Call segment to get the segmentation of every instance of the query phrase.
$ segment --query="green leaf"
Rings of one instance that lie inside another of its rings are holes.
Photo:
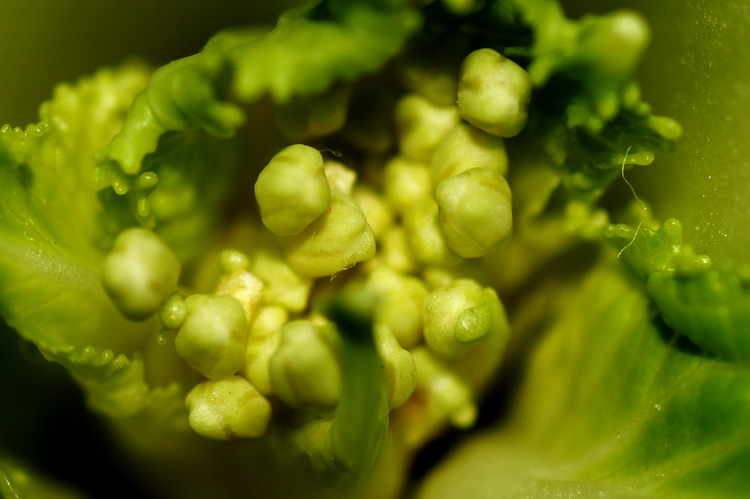
[[[99,275],[104,249],[115,233],[102,230],[106,207],[100,201],[94,179],[95,153],[104,146],[119,129],[125,114],[135,94],[144,87],[147,74],[143,68],[131,65],[115,70],[104,70],[74,86],[62,85],[56,89],[55,98],[41,107],[40,122],[23,130],[4,127],[0,133],[0,184],[3,188],[0,204],[0,314],[25,337],[52,352],[73,346],[81,348],[91,345],[128,353],[142,340],[144,326],[131,323],[119,315],[100,284]],[[117,206],[111,206],[112,216],[117,216]]]
[[[750,440],[747,435],[750,421],[750,372],[743,366],[711,360],[687,347],[674,332],[654,318],[642,289],[609,258],[599,263],[583,282],[572,282],[557,291],[562,294],[554,308],[561,312],[532,356],[511,413],[503,424],[470,440],[430,476],[422,488],[420,497],[495,497],[498,490],[506,497],[744,497],[750,484],[746,470],[750,463]]]
[[[510,45],[497,34],[495,43],[504,45],[509,54],[519,53],[530,60],[527,68],[536,89],[531,101],[530,122],[525,133],[539,141],[551,162],[558,167],[564,187],[571,196],[590,202],[597,200],[624,168],[652,163],[657,152],[674,150],[676,141],[683,134],[680,125],[672,119],[655,115],[651,106],[641,99],[640,89],[633,76],[650,38],[648,25],[641,17],[631,11],[618,11],[602,16],[589,15],[577,20],[568,19],[557,2],[550,0],[512,0],[514,22],[507,28],[530,32],[531,40],[527,45]],[[495,11],[508,4],[502,0],[494,4]]]
[[[216,35],[201,53],[175,61],[156,71],[146,91],[136,101],[123,130],[106,149],[102,163],[108,169],[113,169],[111,183],[114,188],[128,190],[118,173],[133,176],[141,172],[143,158],[156,150],[159,138],[167,132],[203,130],[217,137],[229,138],[245,120],[244,112],[229,99],[233,96],[243,103],[252,103],[268,93],[276,103],[287,103],[294,97],[305,97],[320,94],[338,82],[349,82],[360,76],[376,71],[397,54],[409,37],[420,26],[420,16],[409,7],[380,5],[361,0],[349,2],[321,2],[311,10],[291,10],[282,15],[275,30],[261,36],[258,30],[228,31]]]
[[[665,322],[705,350],[723,359],[750,363],[750,271],[748,267],[726,260],[715,262],[703,255],[696,255],[690,246],[683,244],[681,223],[671,218],[656,231],[646,228],[636,231],[624,225],[610,227],[605,233],[615,244],[623,246],[620,252],[626,264],[645,279],[647,292],[658,308]]]
[[[253,101],[268,91],[276,102],[287,103],[294,96],[307,96],[321,93],[337,81],[349,81],[379,69],[401,49],[407,39],[420,25],[420,16],[408,7],[379,5],[375,2],[361,1],[323,2],[310,12],[290,11],[282,15],[276,28],[266,36],[234,48],[230,56],[237,73],[233,88],[242,101]]]

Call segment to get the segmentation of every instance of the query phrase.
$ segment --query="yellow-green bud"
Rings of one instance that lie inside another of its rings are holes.
[[[230,440],[261,437],[265,433],[271,417],[271,404],[246,380],[238,376],[232,376],[218,381],[206,381],[198,384],[187,394],[186,403],[189,414],[189,424],[196,433],[209,438],[220,440]]]
[[[394,214],[390,207],[381,196],[377,194],[370,189],[365,187],[358,186],[353,189],[353,197],[362,210],[368,223],[377,237],[381,237],[387,229],[393,225]]]
[[[439,220],[447,245],[454,251],[465,258],[482,257],[510,235],[512,227],[511,194],[507,181],[495,171],[488,168],[474,168],[445,179],[437,186],[435,195],[439,210]]]
[[[375,240],[373,231],[368,224],[364,214],[352,197],[334,189],[331,193],[331,203],[329,209],[319,218],[300,234],[285,240],[287,261],[294,270],[305,276],[316,277],[335,274],[375,255]]]
[[[453,53],[449,54],[442,53],[440,58],[430,58],[425,52],[417,51],[409,55],[401,72],[403,83],[406,88],[427,98],[436,104],[443,106],[455,105],[457,89],[458,68],[460,60],[456,60]]]
[[[232,249],[222,250],[219,258],[222,270],[226,273],[230,273],[239,270],[247,270],[250,264],[250,260],[246,254],[240,251]]]
[[[404,215],[404,221],[410,246],[418,260],[424,264],[431,265],[454,265],[461,259],[447,246],[438,218],[438,205],[433,201],[413,205]]]
[[[336,161],[325,161],[324,166],[324,171],[331,188],[338,190],[347,194],[351,194],[354,185],[357,179],[357,175],[355,171]]]
[[[424,306],[424,334],[427,344],[432,350],[449,357],[457,357],[465,354],[494,329],[498,327],[499,316],[497,295],[489,289],[484,289],[473,280],[459,279],[449,286],[435,289],[427,296]]]
[[[508,160],[503,139],[486,133],[479,129],[464,123],[460,123],[447,135],[445,139],[438,147],[432,159],[431,166],[433,185],[437,185],[447,177],[461,173],[475,167],[487,167],[504,176],[507,172]]]
[[[175,338],[175,347],[179,356],[209,379],[218,380],[235,373],[242,367],[245,360],[245,350],[248,328],[245,312],[240,302],[232,296],[217,296],[201,294],[196,294],[185,298],[186,317]]]
[[[373,271],[367,285],[376,291],[378,298],[374,313],[375,322],[386,325],[401,345],[408,348],[416,344],[421,339],[422,327],[422,316],[427,290],[420,280],[413,277],[400,274],[386,267],[380,267]]]
[[[172,251],[153,231],[137,227],[124,230],[118,235],[112,249],[105,257],[102,274],[102,283],[118,309],[125,317],[136,320],[143,320],[158,312],[164,301],[176,288],[180,272],[180,265]]]
[[[302,144],[296,144],[285,148],[276,154],[260,174],[255,185],[255,194],[264,225],[275,234],[286,236],[297,234],[304,230],[308,225],[325,212],[329,205],[330,189],[324,170],[322,156],[316,149]]]
[[[486,48],[474,51],[465,58],[461,68],[458,91],[458,107],[461,117],[473,125],[491,134],[503,137],[511,137],[517,135],[526,124],[532,85],[530,77],[524,69],[492,49]]]
[[[263,282],[258,278],[245,270],[235,270],[228,274],[222,275],[218,283],[216,291],[216,295],[227,295],[235,298],[240,302],[245,312],[246,318],[248,325],[252,320],[253,314],[258,303],[260,302],[263,290]]]
[[[166,329],[175,329],[181,325],[185,318],[186,314],[186,308],[182,296],[178,293],[173,293],[165,302],[159,313],[159,317],[163,327]]]
[[[318,407],[332,407],[338,402],[341,392],[341,384],[340,367],[331,345],[325,339],[320,327],[309,321],[300,320],[287,323],[281,329],[281,342],[270,362],[270,380],[273,391],[282,401],[293,407],[313,406]]]
[[[384,324],[376,323],[374,327],[374,334],[377,350],[385,372],[388,402],[389,409],[394,409],[404,404],[411,396],[415,389],[417,380],[416,371],[416,366],[413,356],[408,351],[401,347],[389,327]]]
[[[264,284],[262,299],[263,303],[280,305],[291,311],[296,312],[302,311],[307,305],[312,283],[310,279],[302,276],[293,270],[281,256],[275,252],[261,250],[255,253],[251,269],[253,274],[260,278]]]
[[[413,350],[412,354],[417,367],[417,385],[419,389],[426,397],[429,411],[434,419],[438,420],[446,417],[455,427],[466,428],[472,425],[476,419],[477,411],[471,388],[458,376],[432,356],[428,351],[421,347]]]
[[[411,248],[406,229],[401,225],[394,225],[387,230],[383,235],[380,245],[380,253],[385,262],[385,264],[395,270],[402,272],[414,272],[418,266]]]
[[[447,133],[459,120],[458,112],[454,106],[437,106],[427,99],[416,94],[408,94],[397,103],[396,110],[396,123],[399,133],[398,139],[401,152],[406,156],[413,159],[426,162],[430,160],[434,150]]]
[[[385,196],[392,207],[397,211],[402,212],[419,202],[432,198],[432,183],[430,171],[425,163],[401,156],[397,156],[386,164],[384,174],[384,184]]]
[[[273,395],[273,390],[271,386],[269,367],[270,361],[281,341],[281,328],[288,320],[288,312],[283,308],[276,305],[270,305],[262,308],[258,311],[254,320],[250,327],[246,350],[246,360],[243,369],[243,373],[259,391],[265,395]]]

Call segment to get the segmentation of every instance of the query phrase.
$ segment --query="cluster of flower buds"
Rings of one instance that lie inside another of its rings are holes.
[[[139,321],[158,315],[163,345],[173,345],[174,355],[190,374],[186,400],[189,424],[199,435],[224,440],[262,437],[273,422],[283,425],[296,410],[295,426],[307,434],[340,431],[342,411],[349,415],[352,393],[347,382],[360,368],[348,364],[353,334],[327,315],[323,303],[333,295],[351,293],[349,284],[356,282],[373,299],[365,324],[379,368],[372,386],[382,385],[394,430],[416,447],[446,424],[466,428],[475,422],[478,397],[500,361],[510,333],[504,308],[494,290],[482,284],[475,262],[503,245],[512,232],[511,193],[505,178],[509,165],[503,139],[519,133],[525,124],[531,83],[523,69],[491,49],[480,49],[466,57],[458,75],[438,85],[412,77],[412,90],[393,105],[395,145],[389,156],[366,162],[328,161],[325,151],[300,143],[286,147],[273,156],[256,178],[254,193],[263,227],[253,227],[253,234],[265,234],[222,252],[211,289],[193,293],[191,284],[180,279],[180,267],[172,251],[150,230],[138,228],[122,232],[105,262],[104,285],[124,316]],[[331,129],[324,115],[307,116],[318,108],[295,103],[279,120],[299,136],[316,136],[315,126]],[[454,99],[435,98],[437,90],[453,86]],[[356,146],[363,138],[345,131]],[[311,441],[336,442],[335,437]]]

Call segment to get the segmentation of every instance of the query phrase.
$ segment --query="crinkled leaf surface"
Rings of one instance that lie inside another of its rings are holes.
[[[201,53],[175,61],[157,71],[144,95],[137,101],[122,132],[107,149],[106,157],[130,176],[140,172],[144,155],[154,151],[160,137],[170,131],[203,130],[218,137],[229,137],[246,120],[243,111],[229,100],[232,96],[245,103],[252,103],[268,93],[276,102],[285,103],[295,96],[309,96],[321,93],[337,82],[346,82],[379,69],[398,53],[408,39],[420,26],[421,17],[409,7],[383,2],[359,0],[349,2],[325,1],[308,10],[293,10],[282,15],[275,29],[265,35],[256,31],[229,31],[216,35]]]
[[[512,412],[503,425],[477,436],[461,447],[426,480],[418,496],[427,498],[470,497],[480,498],[501,497],[744,497],[750,488],[750,438],[750,373],[744,365],[711,360],[655,318],[641,284],[625,273],[611,258],[599,264],[584,281],[568,289],[559,301],[561,313],[533,354]]]
[[[127,321],[119,315],[100,284],[99,271],[104,248],[111,236],[102,230],[103,207],[94,184],[95,153],[105,145],[118,130],[133,97],[145,84],[148,74],[142,67],[129,66],[115,71],[105,70],[75,86],[61,85],[56,91],[54,99],[42,106],[40,122],[23,130],[4,127],[0,133],[0,183],[3,187],[0,199],[0,311],[10,325],[48,352],[69,351],[91,346],[129,352],[142,337],[143,328]]]

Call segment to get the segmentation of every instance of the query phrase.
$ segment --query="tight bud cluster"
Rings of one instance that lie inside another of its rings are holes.
[[[328,295],[348,292],[339,282],[358,282],[374,299],[370,334],[380,363],[388,409],[408,442],[416,446],[447,424],[469,427],[476,419],[478,395],[501,359],[510,332],[504,310],[496,293],[477,280],[476,259],[491,254],[510,237],[512,229],[511,192],[505,177],[509,166],[503,138],[519,133],[525,122],[530,89],[529,78],[521,68],[488,48],[467,56],[456,79],[454,105],[445,98],[445,73],[439,83],[420,79],[421,71],[407,67],[403,70],[411,92],[394,102],[391,127],[395,149],[362,147],[362,134],[349,133],[339,110],[328,118],[316,102],[297,103],[282,111],[278,121],[293,137],[321,137],[344,126],[338,138],[354,152],[333,160],[326,158],[326,143],[288,145],[275,154],[257,176],[253,192],[263,226],[242,221],[250,227],[214,260],[219,270],[210,278],[180,277],[180,267],[170,249],[149,229],[129,229],[121,234],[105,263],[104,285],[124,316],[140,321],[158,315],[163,337],[194,381],[185,397],[189,423],[198,434],[215,439],[259,438],[274,421],[273,413],[283,407],[280,425],[296,410],[295,426],[307,428],[303,441],[310,442],[309,434],[337,427],[336,408],[347,403],[342,372],[347,361],[340,330],[323,314],[321,304]],[[350,93],[337,91],[336,103],[343,106]],[[320,448],[307,453],[326,455]],[[379,127],[373,134],[387,134]]]

